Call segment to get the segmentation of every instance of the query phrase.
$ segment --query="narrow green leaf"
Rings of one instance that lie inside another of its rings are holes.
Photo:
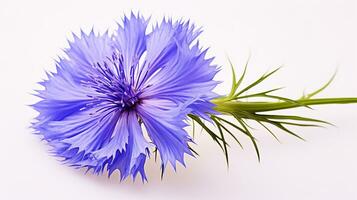
[[[217,126],[218,129],[222,139],[223,140],[225,141],[224,135],[220,124],[213,116],[212,119]],[[229,157],[227,147],[227,143],[223,143],[223,145],[226,161],[228,167],[229,165]]]
[[[231,90],[228,96],[228,97],[232,97],[235,93],[237,89],[236,75],[233,64],[232,63],[230,59],[228,58],[229,63],[231,68],[232,74],[232,83]]]
[[[231,122],[222,118],[219,119],[221,120],[228,124],[234,128],[238,130],[243,133],[249,137],[252,135],[247,134],[245,131],[245,130]],[[236,117],[235,119],[237,119]]]
[[[306,107],[310,109],[312,108],[307,105],[305,105],[298,101],[283,97],[272,95],[262,95],[265,97],[269,98],[276,99],[287,102],[293,103],[298,105],[302,107]]]
[[[239,96],[235,97],[234,100],[241,99],[256,97],[259,97],[263,95],[271,93],[275,91],[277,91],[283,89],[283,87],[279,88],[277,88],[266,91],[253,94],[249,95]]]
[[[327,83],[322,86],[322,87],[315,91],[303,97],[303,99],[310,99],[314,96],[315,96],[320,93],[324,90],[332,83],[336,76],[337,72],[336,70],[333,75],[328,81]]]
[[[237,119],[240,124],[241,124],[243,128],[249,136],[249,138],[250,138],[252,142],[257,155],[257,156],[259,163],[261,159],[259,149],[254,137],[253,136],[245,124],[243,120],[239,120]]]
[[[194,115],[189,114],[188,116],[197,122],[211,137],[220,147],[224,152],[224,149],[220,141],[224,142],[222,143],[227,143],[218,136],[202,122],[200,118]]]
[[[195,139],[195,122],[196,121],[192,120],[192,131],[193,139]]]
[[[260,121],[256,121],[267,130],[279,143],[281,143],[277,136],[275,135],[273,131],[272,131],[265,125]]]
[[[269,121],[271,122],[267,122],[272,124],[284,131],[296,137],[301,140],[305,141],[305,139],[291,131],[285,127],[281,124],[277,122]]]
[[[325,121],[312,118],[303,117],[299,116],[289,115],[270,115],[260,114],[256,114],[257,116],[264,117],[271,119],[286,120],[300,121],[313,122],[321,123],[330,125],[334,125],[330,123]]]
[[[153,152],[154,154],[154,159],[156,163],[157,160],[157,153],[158,149],[156,147]]]
[[[236,85],[237,85],[237,88],[240,86],[243,81],[247,71],[248,66],[250,59],[251,55],[250,57],[250,54],[245,65],[244,70],[241,76]]]
[[[280,69],[282,68],[280,67],[267,74],[262,75],[259,79],[254,82],[243,89],[234,96],[238,96],[243,93],[247,91],[260,83],[275,73]]]
[[[221,123],[221,126],[226,132],[230,134],[233,139],[237,142],[239,146],[243,149],[243,146],[242,145],[236,136],[227,128],[223,125]],[[214,117],[216,118],[221,121],[222,121],[220,117],[216,116]]]
[[[196,156],[200,156],[199,155],[192,147],[188,146],[188,147]]]

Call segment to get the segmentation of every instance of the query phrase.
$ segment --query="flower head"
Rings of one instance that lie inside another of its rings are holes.
[[[201,32],[188,22],[168,20],[164,19],[160,25],[155,25],[151,32],[147,31],[148,21],[139,15],[131,14],[130,18],[124,17],[123,22],[112,36],[107,33],[100,35],[92,31],[88,34],[82,32],[80,36],[74,35],[74,41],[69,43],[69,48],[65,50],[67,56],[58,60],[56,64],[58,72],[48,74],[48,79],[40,83],[45,88],[36,94],[42,99],[33,106],[39,113],[34,124],[34,128],[52,148],[53,153],[57,156],[63,158],[63,162],[69,165],[80,168],[87,168],[98,174],[106,170],[111,174],[118,169],[123,180],[131,174],[134,179],[139,172],[143,180],[147,180],[144,169],[145,162],[153,148],[158,148],[163,170],[169,161],[174,168],[177,162],[184,164],[184,154],[193,155],[188,144],[192,140],[185,130],[187,115],[191,114],[208,119],[208,113],[213,113],[213,104],[209,101],[216,96],[211,90],[218,84],[213,79],[217,71],[217,67],[211,64],[212,59],[205,59],[207,50],[202,50],[195,41]]]

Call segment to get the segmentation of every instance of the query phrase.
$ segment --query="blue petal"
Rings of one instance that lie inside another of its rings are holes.
[[[187,23],[178,22],[174,24],[164,21],[161,25],[155,28],[148,38],[146,64],[143,68],[148,71],[149,77],[144,79],[144,84],[140,87],[146,88],[142,95],[143,98],[156,98],[167,99],[179,103],[183,103],[190,107],[193,114],[198,114],[207,118],[207,113],[213,113],[213,104],[209,101],[218,96],[212,91],[219,82],[212,80],[218,71],[216,66],[211,64],[214,58],[206,59],[207,50],[202,51],[199,47],[199,44],[192,45],[193,41],[200,33]],[[195,106],[190,106],[188,103],[189,102]],[[199,108],[202,110],[197,110]]]
[[[139,63],[140,58],[146,49],[146,30],[148,22],[144,18],[140,16],[135,16],[132,12],[130,19],[125,16],[123,22],[123,26],[118,25],[118,29],[114,37],[115,43],[114,45],[118,52],[119,56],[122,57],[124,72],[128,82],[132,82],[136,67]]]
[[[71,116],[63,120],[49,123],[45,132],[52,134],[48,139],[49,143],[54,147],[53,152],[56,156],[63,157],[66,164],[72,165],[78,167],[87,167],[94,170],[95,173],[102,173],[106,165],[110,174],[118,168],[121,173],[121,179],[124,179],[132,173],[134,180],[139,171],[144,181],[146,178],[144,168],[145,161],[150,145],[145,139],[135,113],[112,113],[103,117],[102,115],[89,116],[90,111],[85,111],[78,115]]]
[[[65,65],[66,66],[60,65],[65,71],[71,72],[71,75],[77,77],[86,79],[88,74],[94,71],[93,65],[95,65],[99,62],[100,63],[108,60],[108,57],[111,57],[113,52],[113,44],[112,39],[108,35],[108,31],[102,35],[95,35],[93,29],[88,35],[82,31],[80,37],[73,35],[74,41],[69,43],[70,48],[66,49],[65,52],[67,55],[69,64]]]
[[[186,125],[183,121],[187,113],[178,109],[176,104],[172,102],[156,99],[152,99],[148,100],[145,100],[139,105],[137,109],[140,116],[146,128],[150,138],[156,146],[159,151],[162,163],[164,169],[169,161],[174,168],[176,167],[176,161],[178,161],[184,165],[184,153],[194,156],[193,155],[189,148],[188,143],[191,139],[187,132],[183,129]]]
[[[69,59],[60,58],[56,66],[57,72],[55,73],[48,74],[48,79],[40,83],[46,89],[37,91],[36,97],[37,96],[44,99],[32,106],[40,113],[36,119],[39,121],[34,124],[34,128],[38,131],[42,131],[42,126],[46,126],[46,124],[52,120],[60,120],[65,118],[70,115],[75,114],[85,107],[91,100],[90,96],[95,94],[96,92],[91,88],[83,86],[82,82],[89,79],[88,75],[91,73],[95,73],[93,65],[98,62],[102,62],[109,55],[111,55],[110,37],[106,34],[96,36],[93,31],[88,35],[82,32],[81,34],[81,38],[74,36],[74,41],[70,43],[70,48],[65,51]]]
[[[132,112],[123,115],[121,119],[123,122],[123,131],[128,131],[129,133],[128,142],[126,148],[123,152],[116,151],[117,154],[114,158],[113,162],[108,165],[108,169],[110,174],[114,172],[114,170],[119,169],[121,176],[121,181],[131,174],[132,174],[134,179],[139,171],[143,180],[146,180],[146,177],[144,169],[144,165],[148,152],[150,145],[143,136],[142,131],[137,118],[136,114]]]

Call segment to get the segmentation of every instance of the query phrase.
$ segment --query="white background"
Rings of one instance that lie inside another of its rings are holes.
[[[32,132],[28,127],[36,113],[28,105],[39,100],[31,95],[33,89],[40,87],[36,83],[45,77],[44,70],[53,70],[55,57],[62,54],[61,49],[67,47],[66,39],[71,39],[71,31],[78,33],[80,28],[88,31],[93,25],[96,31],[104,32],[109,26],[112,31],[123,14],[132,10],[142,12],[145,17],[152,16],[153,22],[165,16],[171,16],[175,19],[190,19],[198,25],[203,27],[204,32],[200,38],[201,44],[206,47],[211,47],[209,55],[216,56],[215,64],[221,65],[223,69],[216,79],[226,81],[217,88],[217,92],[224,94],[230,86],[230,72],[226,58],[227,54],[236,66],[239,73],[249,54],[252,54],[248,77],[250,81],[262,73],[277,66],[284,65],[284,69],[271,80],[265,83],[265,88],[272,88],[278,86],[287,86],[281,93],[290,97],[299,97],[305,91],[317,88],[330,77],[337,67],[339,72],[334,84],[320,96],[357,96],[357,3],[353,0],[327,0],[223,1],[185,1],[102,1],[94,3],[87,0],[79,1],[30,1],[0,0],[0,7],[0,162],[0,199],[148,199],[272,199],[276,200],[285,199],[293,200],[310,199],[357,199],[357,124],[357,105],[348,105],[317,107],[313,110],[299,109],[290,111],[291,114],[303,114],[324,119],[333,122],[338,127],[318,128],[298,128],[294,129],[306,138],[308,142],[302,142],[280,132],[281,145],[259,127],[255,132],[261,146],[262,158],[261,164],[257,160],[249,140],[241,137],[245,147],[243,151],[232,145],[230,157],[231,162],[228,170],[222,153],[204,132],[197,135],[195,148],[201,155],[196,159],[186,157],[187,168],[179,167],[176,173],[169,169],[164,179],[160,180],[158,165],[151,160],[146,167],[149,183],[143,184],[139,181],[134,183],[130,180],[120,183],[117,174],[110,179],[104,176],[85,175],[81,172],[62,165],[47,153],[48,148]]]

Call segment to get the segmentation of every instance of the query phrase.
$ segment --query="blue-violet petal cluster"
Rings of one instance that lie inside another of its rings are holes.
[[[184,154],[193,155],[188,143],[193,141],[185,130],[187,115],[192,114],[208,120],[208,113],[214,113],[213,109],[214,105],[210,101],[217,95],[211,91],[218,84],[213,79],[217,71],[217,67],[211,64],[213,60],[205,58],[207,50],[202,50],[199,46],[197,39],[201,31],[197,29],[189,22],[164,19],[161,23],[154,26],[149,31],[148,26],[149,21],[141,16],[133,14],[129,17],[125,17],[114,33],[95,34],[92,30],[89,34],[82,32],[80,36],[74,35],[74,40],[69,43],[69,48],[65,49],[66,56],[56,61],[56,73],[48,73],[48,79],[40,83],[44,88],[35,94],[42,99],[33,106],[39,113],[33,126],[35,130],[51,147],[54,155],[63,158],[63,162],[71,166],[88,169],[98,174],[108,171],[109,176],[116,170],[120,170],[121,180],[131,176],[135,178],[139,172],[143,180],[147,180],[144,169],[145,163],[153,149],[158,148],[163,170],[169,161],[174,168],[177,162],[184,164]]]

